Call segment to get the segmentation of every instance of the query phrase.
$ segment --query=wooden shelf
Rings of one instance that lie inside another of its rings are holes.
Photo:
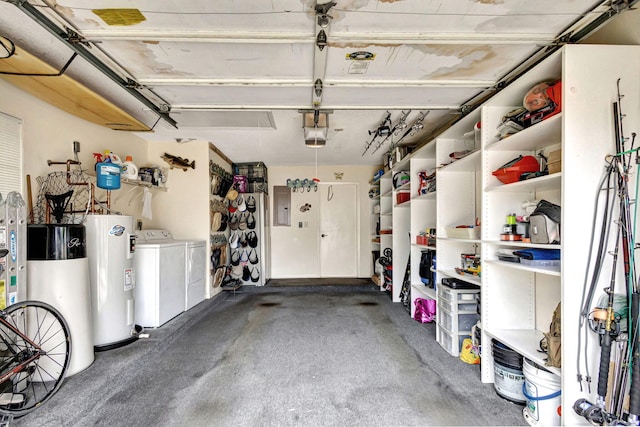
[[[71,114],[88,121],[114,130],[137,131],[151,131],[150,127],[141,122],[100,95],[65,74],[53,77],[47,77],[11,75],[4,74],[0,77],[34,96]],[[0,61],[0,71],[29,74],[54,74],[58,71],[38,58],[21,48],[16,46],[16,54]]]

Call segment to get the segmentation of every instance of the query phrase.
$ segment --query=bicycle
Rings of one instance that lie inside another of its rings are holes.
[[[18,417],[28,414],[52,397],[59,389],[70,364],[71,350],[71,340],[68,326],[63,316],[52,306],[44,302],[31,300],[15,303],[0,311],[0,414],[12,417]],[[6,256],[6,250],[0,250],[0,258]]]

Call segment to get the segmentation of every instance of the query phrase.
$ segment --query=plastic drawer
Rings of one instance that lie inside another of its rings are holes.
[[[454,302],[450,300],[444,298],[440,299],[439,297],[438,301],[438,305],[443,309],[448,311],[452,313],[465,312],[477,312],[477,301],[475,300],[472,302],[467,301],[459,303]]]
[[[465,289],[455,290],[441,284],[438,288],[438,293],[437,297],[438,301],[446,302],[451,306],[463,303],[464,304],[475,304],[477,295],[480,293],[480,289]]]
[[[473,326],[479,319],[479,315],[475,313],[463,314],[452,313],[444,309],[440,306],[437,311],[437,324],[453,334],[461,332],[469,332]]]
[[[465,338],[469,338],[471,334],[449,334],[446,330],[439,326],[438,325],[436,335],[437,341],[443,349],[445,349],[450,355],[458,357],[460,353],[460,349]]]

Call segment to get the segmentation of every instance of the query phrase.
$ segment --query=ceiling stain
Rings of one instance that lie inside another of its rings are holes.
[[[70,18],[74,18],[75,16],[73,9],[71,8],[59,5],[56,0],[50,0],[44,2],[49,5],[52,9],[59,13],[63,16]]]
[[[402,46],[402,44],[394,43],[344,43],[334,42],[336,43],[328,42],[328,46],[336,48],[349,49],[347,50],[356,49],[361,50],[366,48],[373,47],[395,47]]]
[[[134,63],[140,69],[136,71],[136,75],[149,74],[156,74],[170,76],[190,76],[193,74],[180,70],[176,70],[172,65],[158,61],[158,59],[151,47],[160,43],[152,41],[130,41],[121,43],[120,49],[126,53],[123,63]]]
[[[464,46],[458,45],[454,46],[438,45],[424,46],[426,45],[410,45],[413,49],[421,51],[424,55],[453,59],[455,59],[455,65],[443,65],[437,68],[429,75],[424,77],[429,79],[438,78],[449,78],[458,80],[462,78],[472,78],[490,71],[495,70],[495,64],[493,61],[498,57],[492,46],[488,45],[474,45]]]

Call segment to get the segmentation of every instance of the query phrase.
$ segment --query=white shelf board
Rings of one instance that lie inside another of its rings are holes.
[[[152,183],[140,180],[140,179],[134,180],[136,179],[131,179],[121,176],[120,178],[121,184],[125,184],[133,186],[146,187],[155,190],[164,191],[164,192],[168,191],[168,188],[163,186],[153,185]],[[96,177],[95,171],[87,170],[83,170],[83,172],[92,177]]]
[[[423,284],[412,284],[411,286],[412,294],[414,291],[416,292],[428,298],[428,299],[432,299],[435,300],[436,298],[436,293],[435,289],[434,289],[427,287]]]
[[[393,191],[397,192],[406,190],[410,190],[410,181],[398,187]]]
[[[482,263],[490,264],[494,264],[503,266],[514,269],[527,271],[554,276],[560,276],[561,274],[560,267],[533,267],[524,265],[519,263],[503,261],[488,260],[484,259]]]
[[[384,197],[391,196],[393,192],[393,190],[389,190],[391,191],[388,191],[384,193],[380,194],[379,198],[380,197]]]
[[[410,153],[404,157],[399,161],[397,163],[393,164],[393,170],[395,171],[399,171],[403,170],[404,167],[408,165],[413,153]]]
[[[532,329],[504,329],[492,330],[486,329],[486,333],[509,347],[523,356],[548,370],[556,375],[561,375],[561,369],[559,368],[545,366],[544,353],[539,353],[539,343],[543,336],[543,332]],[[484,343],[483,348],[488,348]]]
[[[452,270],[445,270],[437,269],[437,274],[441,274],[449,277],[456,278],[469,283],[474,284],[481,287],[481,281],[480,277],[476,276],[462,275],[458,274],[455,270],[451,269]]]
[[[537,244],[522,242],[515,242],[496,240],[485,240],[484,243],[502,245],[511,247],[532,248],[555,249],[561,249],[561,244]]]
[[[479,169],[481,164],[481,152],[482,151],[478,150],[460,159],[446,165],[440,168],[439,172],[458,171],[475,171]]]
[[[394,208],[406,208],[411,206],[411,200],[408,200],[408,201],[398,204],[394,204]]]
[[[484,192],[514,192],[543,191],[557,189],[559,190],[561,185],[562,172],[558,172],[553,174],[523,181],[520,181],[508,184],[502,184],[486,187]]]
[[[413,243],[412,246],[422,249],[425,249],[436,250],[436,248],[435,246],[431,246],[427,245],[417,244]]]
[[[463,242],[475,243],[480,244],[482,241],[479,239],[469,239],[459,238],[441,237],[437,237],[438,241],[439,240],[456,241]]]
[[[435,200],[436,198],[436,191],[434,191],[421,195],[412,197],[411,200]]]
[[[508,137],[491,144],[485,148],[489,151],[532,151],[541,148],[561,143],[561,136],[562,112],[552,117],[525,129]]]

